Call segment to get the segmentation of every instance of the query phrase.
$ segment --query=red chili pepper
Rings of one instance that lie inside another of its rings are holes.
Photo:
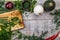
[[[53,36],[47,38],[44,40],[53,40],[58,37],[58,36],[60,32],[60,30],[58,33],[53,35]]]

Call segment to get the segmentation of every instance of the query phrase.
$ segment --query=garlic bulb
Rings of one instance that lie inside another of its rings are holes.
[[[34,7],[34,14],[37,15],[38,15],[44,12],[44,8],[40,5],[38,5]]]

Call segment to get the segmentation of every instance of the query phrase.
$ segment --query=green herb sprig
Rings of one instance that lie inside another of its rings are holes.
[[[54,22],[56,25],[56,31],[60,26],[60,8],[59,10],[55,10],[51,15],[55,16],[54,17]]]
[[[42,37],[47,36],[45,35],[49,32],[48,31],[44,32],[43,31],[39,37],[37,35],[36,37],[34,33],[32,36],[28,35],[26,35],[22,33],[18,30],[16,31],[18,35],[17,39],[18,37],[18,40],[21,40],[23,37],[23,40],[44,40],[44,38]],[[15,32],[15,34],[16,34],[16,33]]]
[[[13,22],[15,22],[19,23],[19,19],[16,17],[13,18],[12,17],[10,21],[9,21],[5,19],[0,18],[0,29],[1,27],[0,36],[0,40],[11,40],[12,33],[11,28],[12,27],[16,24]],[[18,20],[17,21],[17,19],[18,19]]]

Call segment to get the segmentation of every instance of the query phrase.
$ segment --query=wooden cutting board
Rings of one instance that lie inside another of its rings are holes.
[[[0,18],[4,18],[8,20],[9,20],[13,17],[18,17],[20,20],[21,22],[18,26],[18,24],[11,28],[12,31],[15,30],[24,28],[23,18],[21,14],[18,10],[14,10],[14,11],[4,13],[0,14]]]

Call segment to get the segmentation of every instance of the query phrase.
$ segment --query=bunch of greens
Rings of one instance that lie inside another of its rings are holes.
[[[60,9],[58,10],[56,10],[52,13],[50,14],[54,15],[54,23],[56,24],[56,28],[57,30],[60,26]]]
[[[33,12],[33,8],[34,10],[35,4],[38,2],[35,0],[30,0],[31,5],[30,10],[30,12]]]
[[[9,22],[7,20],[3,19],[0,18],[0,29],[1,27],[0,34],[0,40],[10,40],[11,39],[11,35],[12,31],[11,33],[11,27],[9,26]],[[9,29],[6,28],[10,27],[9,28]]]
[[[42,37],[46,36],[47,32],[48,34],[48,31],[44,32],[43,31],[39,37],[34,35],[34,33],[32,36],[23,34],[18,30],[19,31],[15,31],[18,33],[18,38],[17,36],[18,40],[21,40],[23,37],[23,40],[44,40],[44,38]],[[15,32],[15,34],[16,34],[16,33]]]
[[[14,27],[15,23],[20,23],[20,20],[16,17],[13,18],[12,17],[10,21],[9,21],[5,19],[1,18],[0,19],[0,30],[1,28],[0,33],[0,40],[11,40],[12,30],[11,32],[11,27]]]

